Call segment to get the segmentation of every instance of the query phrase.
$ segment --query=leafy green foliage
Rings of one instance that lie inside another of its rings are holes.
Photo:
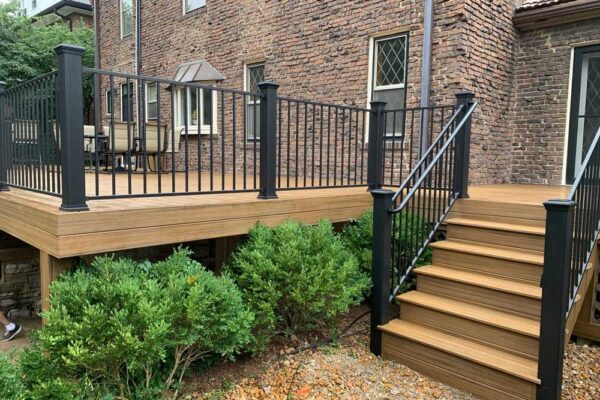
[[[341,236],[345,244],[358,260],[361,268],[364,272],[370,275],[372,264],[373,210],[368,210],[359,218],[344,227]],[[396,228],[394,235],[396,239],[396,243],[399,247],[400,254],[413,254],[416,250],[425,240],[429,234],[429,224],[424,218],[413,213],[404,212],[394,218],[396,218],[395,224]],[[417,265],[423,265],[431,262],[431,251],[427,248],[417,263]]]
[[[96,399],[98,393],[108,393],[103,399],[115,395],[130,399],[150,399],[161,398],[167,390],[173,390],[176,394],[185,373],[191,364],[208,356],[232,357],[251,340],[250,331],[253,317],[243,303],[241,294],[228,276],[217,277],[191,258],[188,250],[179,249],[166,260],[155,264],[145,263],[140,265],[130,259],[97,258],[91,266],[64,275],[52,284],[51,310],[45,313],[46,324],[39,332],[34,349],[22,357],[23,383],[36,398],[86,398],[81,392],[88,387]]]
[[[359,303],[366,288],[370,282],[369,278],[359,270],[356,258],[347,250],[329,222],[321,221],[317,226],[307,226],[298,222],[288,221],[272,229],[260,224],[250,231],[248,239],[232,257],[226,268],[242,291],[245,300],[256,315],[254,327],[255,340],[251,347],[253,351],[261,351],[274,335],[278,333],[290,334],[318,326],[331,325],[337,315],[347,311],[350,305]]]
[[[0,80],[6,81],[11,86],[33,78],[56,68],[56,57],[53,49],[62,42],[82,46],[87,50],[84,56],[84,65],[93,67],[94,53],[94,34],[93,29],[74,21],[75,28],[71,31],[67,24],[60,23],[43,26],[33,25],[31,19],[27,18],[20,9],[19,2],[12,2],[5,4],[0,4]]]

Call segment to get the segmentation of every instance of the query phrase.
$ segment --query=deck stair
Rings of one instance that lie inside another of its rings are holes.
[[[541,294],[540,282],[543,265],[544,233],[544,207],[530,204],[496,204],[492,201],[475,201],[464,199],[459,201],[447,220],[447,240],[431,244],[433,259],[431,264],[416,269],[417,289],[397,296],[400,307],[399,317],[380,327],[383,334],[382,357],[396,360],[433,378],[486,399],[534,399],[536,395],[540,325]]]

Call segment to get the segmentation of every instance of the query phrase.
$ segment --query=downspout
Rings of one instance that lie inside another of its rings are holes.
[[[141,16],[141,0],[137,0],[136,4],[135,31],[135,60],[134,62],[135,74],[139,76],[141,75],[142,62],[141,60],[142,56],[141,49],[141,27],[142,23]],[[137,110],[136,121],[137,129],[139,130],[141,126],[141,113],[143,105],[141,100],[143,92],[142,89],[142,82],[137,78],[136,87]],[[141,132],[138,131],[138,135],[142,137]]]
[[[433,0],[425,0],[424,5],[424,28],[423,39],[422,62],[421,81],[420,108],[430,107],[431,72],[432,56],[432,45],[433,25],[434,7]],[[427,133],[429,129],[428,124],[428,111],[423,109],[420,134],[420,158],[423,157],[429,146]]]
[[[94,65],[96,69],[101,69],[101,54],[99,21],[100,5],[100,0],[94,0],[93,5],[94,40]],[[101,116],[102,112],[101,105],[101,88],[98,74],[94,74],[94,110],[95,132],[102,133],[102,125]]]

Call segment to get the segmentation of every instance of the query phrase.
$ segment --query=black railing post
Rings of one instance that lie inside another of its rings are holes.
[[[558,400],[561,396],[562,377],[565,342],[565,329],[569,298],[569,283],[573,230],[573,219],[575,202],[570,200],[552,200],[544,203],[547,212],[543,271],[541,284],[542,288],[542,297],[539,347],[538,376],[541,382],[537,390],[537,400]]]
[[[372,254],[372,277],[371,310],[370,349],[372,353],[378,356],[381,355],[382,347],[382,334],[378,327],[389,322],[389,312],[390,304],[389,300],[391,292],[391,265],[392,215],[389,210],[392,210],[394,191],[376,189],[371,191],[374,200],[373,217]]]
[[[468,198],[469,173],[470,159],[471,128],[472,122],[472,117],[471,115],[462,127],[456,141],[455,173],[454,186],[454,192],[459,194],[459,198]],[[463,106],[459,116],[458,121],[462,120],[473,103],[475,95],[471,92],[461,92],[456,94],[457,106]]]
[[[54,49],[58,59],[58,70],[57,83],[60,130],[60,154],[62,185],[62,204],[60,209],[64,211],[83,211],[88,210],[85,199],[84,145],[83,120],[83,91],[82,68],[82,56],[86,49],[76,46],[61,44]]]
[[[276,163],[277,149],[277,90],[279,86],[276,82],[263,82],[258,84],[258,86],[261,92],[260,114],[260,187],[259,198],[264,199],[272,199],[277,198],[276,189],[276,177],[277,167]]]
[[[368,162],[367,181],[369,190],[381,189],[383,182],[383,172],[385,155],[384,151],[385,131],[384,133],[385,121],[385,102],[374,101],[370,103],[371,107],[368,138],[369,139],[368,148]]]
[[[5,82],[0,82],[0,153],[0,191],[8,191],[9,189],[7,182],[7,175],[9,151],[9,143],[6,117],[5,100],[3,93],[6,89],[7,85]]]

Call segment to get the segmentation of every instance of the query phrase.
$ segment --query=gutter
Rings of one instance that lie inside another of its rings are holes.
[[[45,15],[54,14],[63,17],[56,11],[61,8],[66,6],[70,6],[84,11],[92,12],[93,8],[91,4],[82,3],[69,0],[63,0],[32,16],[33,17],[40,17]]]

